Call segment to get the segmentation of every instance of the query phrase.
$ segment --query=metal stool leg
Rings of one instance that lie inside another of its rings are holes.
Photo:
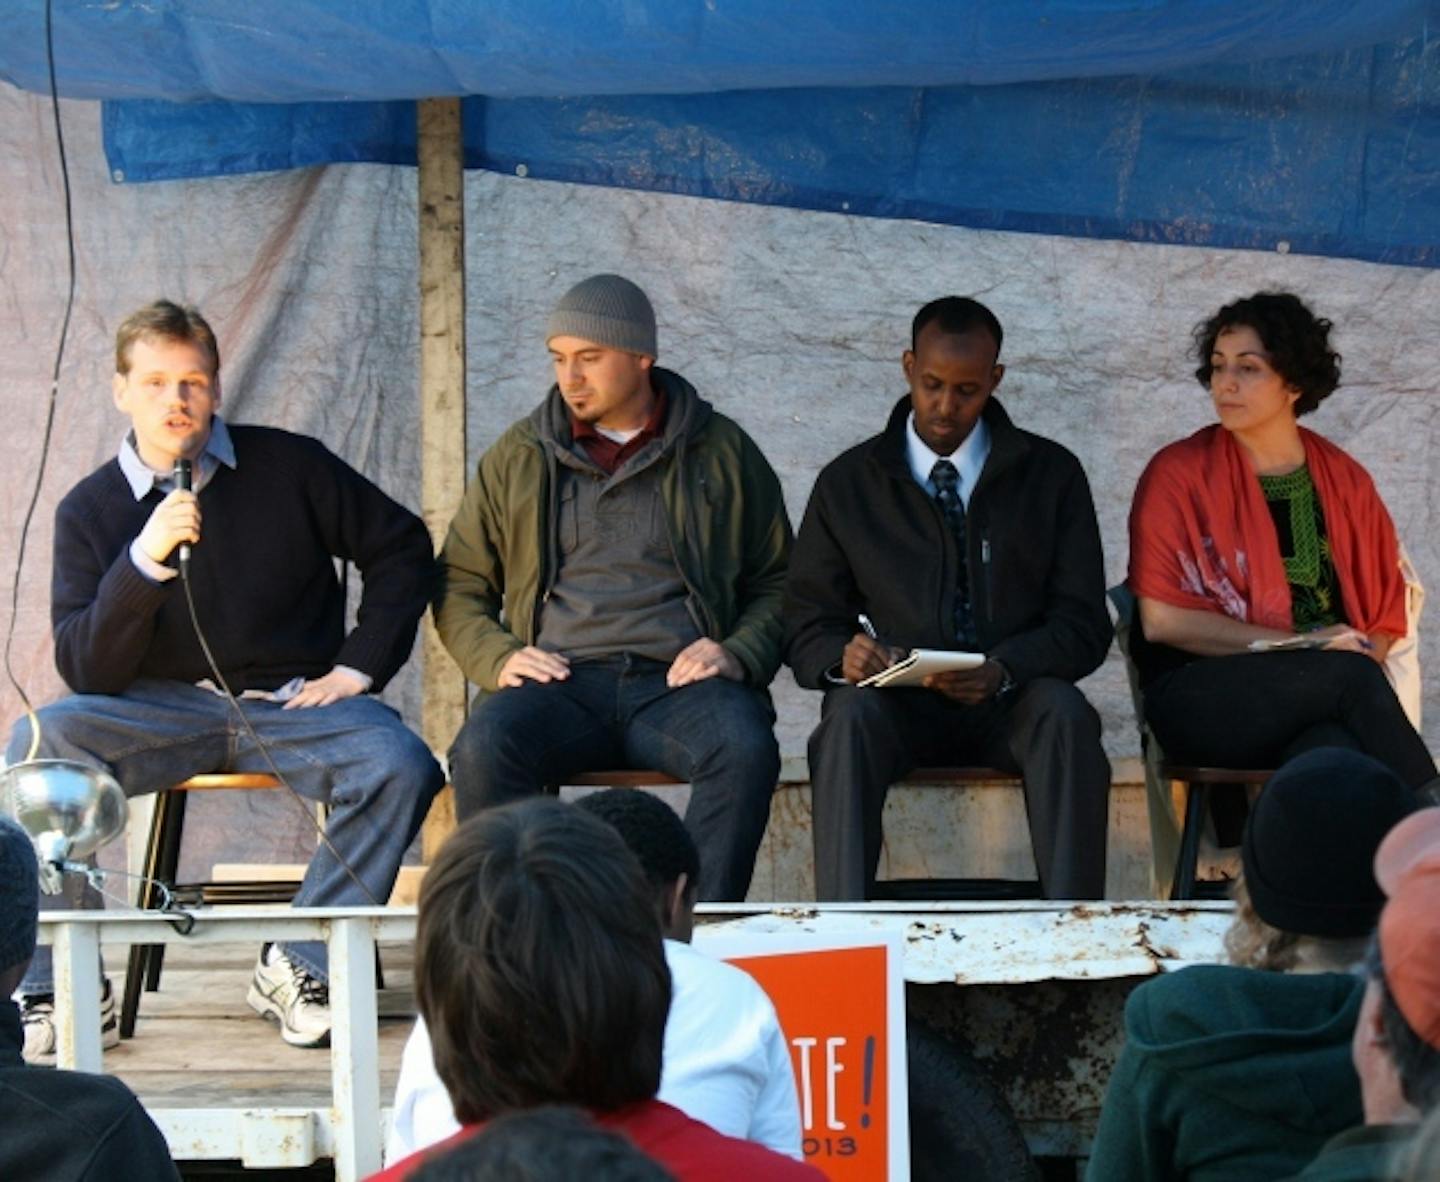
[[[177,881],[179,861],[188,794],[182,791],[165,794],[171,798],[167,816],[167,823],[162,831],[158,867],[158,878],[172,888]],[[144,987],[147,992],[157,992],[166,945],[151,945]]]
[[[141,883],[138,894],[138,906],[149,909],[159,903],[159,891],[150,880],[159,877],[162,863],[161,852],[167,840],[175,794],[166,791],[156,794],[141,871],[147,880]],[[129,951],[119,1024],[120,1037],[125,1040],[133,1036],[142,986],[150,973],[152,945],[134,944]]]
[[[1172,884],[1171,898],[1175,900],[1189,900],[1195,898],[1195,884],[1200,840],[1208,810],[1210,785],[1203,782],[1191,782],[1188,786],[1184,826]]]

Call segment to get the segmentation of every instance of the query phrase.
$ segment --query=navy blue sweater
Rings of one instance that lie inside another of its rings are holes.
[[[294,677],[318,678],[340,663],[369,674],[378,692],[407,659],[432,587],[434,563],[430,538],[421,521],[313,439],[271,428],[230,426],[238,467],[221,466],[199,494],[202,540],[193,547],[190,574],[200,624],[233,691],[276,688]],[[179,578],[157,585],[134,568],[128,549],[163,496],[156,489],[137,502],[116,459],[104,465],[74,487],[58,506],[54,539],[52,618],[57,668],[75,692],[115,694],[142,678],[195,682],[211,675],[192,627]],[[344,635],[344,595],[333,559],[353,561],[364,580],[356,628]]]

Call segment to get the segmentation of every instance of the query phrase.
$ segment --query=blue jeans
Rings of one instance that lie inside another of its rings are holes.
[[[773,730],[774,715],[765,693],[718,676],[673,690],[665,684],[666,665],[643,657],[624,655],[573,662],[568,680],[543,684],[531,681],[487,695],[473,709],[450,749],[449,764],[461,821],[485,808],[530,795],[581,771],[636,767],[663,772],[692,786],[685,821],[700,850],[699,898],[703,901],[744,900],[779,773],[779,753]]]
[[[344,863],[323,843],[318,846],[294,901],[296,906],[347,906],[386,902],[405,853],[444,778],[427,747],[390,708],[374,698],[359,695],[322,707],[285,710],[271,702],[242,701],[241,706],[284,778],[306,799],[329,802],[331,810],[325,832]],[[270,767],[222,696],[176,681],[140,680],[119,695],[73,695],[40,710],[40,757],[73,759],[108,769],[129,797],[165,789],[196,774],[214,772],[269,773]],[[327,975],[326,946],[315,940],[286,945],[286,954],[323,980]],[[26,994],[53,992],[53,969],[48,948],[40,948],[20,988]],[[66,895],[42,896],[41,909],[101,905],[92,891],[82,897],[68,881]],[[6,759],[15,762],[24,757],[31,737],[28,719],[21,718],[13,727]]]

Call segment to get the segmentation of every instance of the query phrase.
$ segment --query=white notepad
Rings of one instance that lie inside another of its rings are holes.
[[[921,685],[926,677],[933,674],[974,669],[983,664],[987,658],[982,654],[964,651],[919,649],[912,649],[909,655],[882,671],[860,682],[860,687],[905,687]]]

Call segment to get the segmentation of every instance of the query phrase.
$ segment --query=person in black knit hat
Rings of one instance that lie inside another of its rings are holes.
[[[1349,1050],[1365,985],[1350,971],[1360,962],[1385,900],[1371,867],[1384,834],[1418,807],[1414,794],[1384,765],[1351,749],[1323,748],[1289,761],[1271,777],[1251,811],[1242,845],[1243,874],[1236,886],[1236,918],[1225,939],[1229,965],[1196,966],[1154,977],[1135,989],[1125,1005],[1126,1042],[1110,1080],[1087,1177],[1108,1182],[1167,1177],[1199,1182],[1281,1178],[1302,1168],[1329,1138],[1360,1121],[1360,1088]]]
[[[1245,829],[1242,841],[1243,877],[1237,885],[1237,901],[1247,895],[1251,906],[1243,909],[1276,932],[1291,934],[1294,945],[1306,951],[1298,938],[1354,942],[1354,956],[1341,951],[1337,967],[1346,968],[1363,960],[1365,942],[1373,931],[1386,897],[1373,876],[1373,853],[1388,832],[1417,806],[1413,795],[1386,766],[1354,750],[1332,748],[1313,751],[1290,761],[1272,777]],[[1295,967],[1260,963],[1254,967]]]

